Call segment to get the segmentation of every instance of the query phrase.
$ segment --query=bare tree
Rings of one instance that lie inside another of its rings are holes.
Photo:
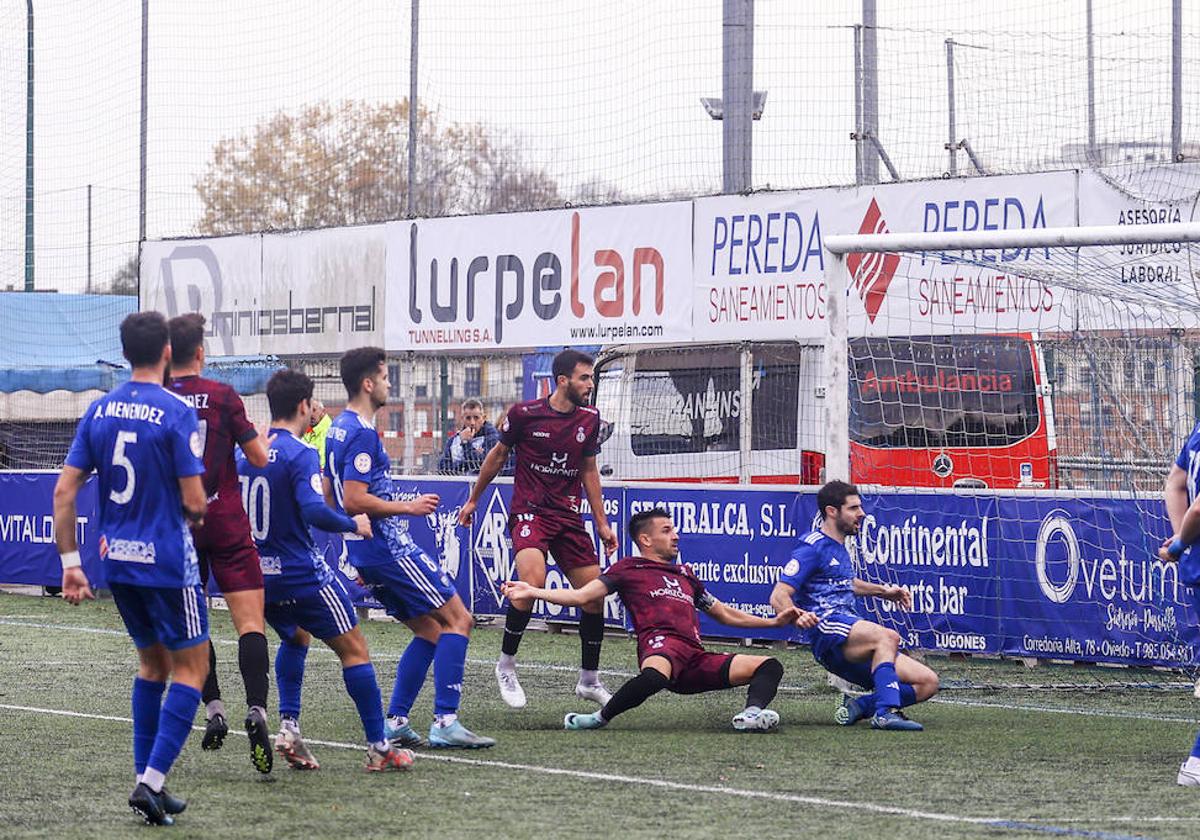
[[[294,114],[281,112],[256,126],[251,133],[218,141],[206,172],[195,184],[204,208],[198,227],[202,233],[215,234],[307,228],[380,221],[404,217],[407,180],[408,101],[378,104],[351,101],[335,104],[320,102]],[[542,169],[527,164],[518,142],[476,124],[442,123],[437,114],[422,108],[418,112],[418,154],[414,204],[417,215],[428,216],[545,208],[563,204],[556,182]]]

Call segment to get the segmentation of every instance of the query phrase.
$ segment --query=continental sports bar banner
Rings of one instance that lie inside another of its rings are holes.
[[[1162,501],[1080,497],[879,493],[864,496],[867,517],[850,547],[857,575],[871,581],[904,585],[913,595],[913,608],[906,612],[876,599],[862,599],[861,614],[897,630],[909,647],[940,651],[998,654],[1075,661],[1190,667],[1200,664],[1200,633],[1192,589],[1179,581],[1176,565],[1161,563],[1153,553],[1168,530]],[[771,615],[767,599],[800,536],[813,527],[816,511],[814,493],[782,490],[636,485],[605,488],[606,514],[617,530],[623,556],[633,550],[621,525],[631,514],[657,506],[669,510],[680,533],[680,554],[717,598],[753,614]],[[468,480],[415,478],[400,480],[401,496],[434,491],[442,498],[438,510],[426,517],[408,519],[413,538],[456,582],[458,590],[477,615],[503,612],[498,586],[516,574],[508,527],[511,483],[499,483],[485,493],[470,529],[456,526],[456,517],[467,497]],[[56,584],[61,574],[53,539],[52,491],[56,476],[49,473],[0,473],[0,582]],[[78,529],[86,570],[99,582],[92,484],[81,494]],[[791,629],[738,631],[701,618],[702,633],[724,637],[793,638]],[[325,535],[326,558],[351,584],[355,575],[345,559],[341,537]],[[574,621],[575,611],[539,603],[538,615],[551,620]],[[569,585],[552,559],[546,584],[552,588]],[[615,597],[605,607],[610,625],[624,620]],[[377,606],[364,590],[352,589],[360,606]]]
[[[382,224],[282,234],[238,236],[196,240],[144,242],[140,262],[140,308],[159,310],[168,316],[197,311],[207,319],[207,352],[210,357],[332,353],[384,341],[386,241]]]
[[[386,337],[389,350],[458,349],[687,341],[692,338],[691,202],[669,203],[394,222],[387,225],[389,288]]]
[[[822,339],[825,335],[826,282],[832,269],[821,238],[832,233],[938,232],[1028,229],[1075,225],[1076,172],[1057,172],[1028,176],[1009,176],[892,183],[861,187],[696,199],[694,226],[694,323],[696,335],[707,340],[763,340]],[[851,336],[906,335],[1040,330],[1065,324],[1070,301],[1065,291],[1028,275],[1054,266],[1060,257],[1046,249],[1013,249],[962,252],[895,254],[849,254],[846,259],[850,274],[849,327]]]

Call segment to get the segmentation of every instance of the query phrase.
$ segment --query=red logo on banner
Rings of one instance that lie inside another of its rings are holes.
[[[855,253],[848,254],[848,268],[853,280],[855,288],[864,304],[869,319],[873,324],[882,305],[888,288],[899,265],[900,259],[896,253]],[[859,230],[859,234],[877,234],[889,232],[876,200],[872,199]]]

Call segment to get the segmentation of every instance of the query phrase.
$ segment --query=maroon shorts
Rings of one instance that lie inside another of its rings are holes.
[[[540,512],[515,514],[510,517],[510,533],[512,538],[514,554],[530,547],[551,554],[561,569],[566,570],[599,565],[599,557],[593,540],[585,528],[581,517],[564,514],[560,515]]]
[[[667,690],[679,694],[694,694],[730,688],[729,672],[734,654],[719,654],[706,651],[697,645],[677,638],[656,636],[651,638],[648,644],[639,646],[639,660],[644,663],[645,659],[651,656],[661,656],[671,661],[672,677]]]
[[[210,576],[214,579],[221,593],[263,589],[264,584],[258,552],[250,536],[248,523],[244,531],[222,527],[227,523],[210,519],[193,536],[199,559],[201,578],[207,590]]]

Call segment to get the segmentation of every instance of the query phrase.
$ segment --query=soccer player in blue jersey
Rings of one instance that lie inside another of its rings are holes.
[[[429,731],[428,744],[434,747],[480,748],[494,746],[494,740],[473,734],[458,719],[469,636],[474,622],[449,576],[412,539],[403,516],[421,516],[432,512],[440,499],[428,493],[408,502],[398,498],[389,474],[390,462],[373,423],[374,413],[387,402],[390,386],[385,351],[369,346],[349,351],[341,359],[340,372],[349,397],[347,408],[337,417],[327,435],[325,470],[336,510],[352,515],[364,513],[371,517],[374,536],[369,539],[347,539],[347,554],[364,584],[394,618],[406,624],[415,633],[398,664],[387,720],[388,737],[401,746],[417,746],[426,743],[408,722],[410,710],[432,664],[434,675],[434,721]]]
[[[208,668],[208,623],[197,558],[189,526],[201,524],[206,510],[201,443],[195,410],[162,386],[170,355],[168,322],[158,312],[141,312],[126,317],[119,328],[123,351],[133,370],[130,380],[94,402],[82,417],[54,492],[56,542],[63,566],[63,596],[73,605],[94,597],[82,567],[76,536],[77,494],[93,471],[97,472],[99,549],[108,586],[140,658],[132,690],[133,754],[137,781],[127,803],[149,824],[170,825],[187,804],[169,793],[163,783],[189,735]]]
[[[370,771],[403,770],[413,765],[411,751],[392,747],[386,736],[381,697],[373,665],[349,595],[324,560],[309,531],[309,524],[327,531],[350,533],[369,538],[372,534],[369,518],[364,513],[351,518],[326,506],[317,452],[300,440],[312,415],[313,382],[302,372],[281,369],[272,376],[265,389],[272,417],[266,467],[256,467],[243,457],[237,462],[242,492],[265,581],[265,619],[282,640],[276,656],[276,674],[280,703],[281,727],[275,746],[293,768],[317,769],[319,765],[303,741],[299,728],[301,688],[310,635],[321,639],[340,657],[345,686],[357,708],[368,743],[366,769]]]
[[[846,537],[856,535],[865,516],[857,488],[843,481],[830,481],[819,490],[817,500],[823,519],[821,527],[802,536],[769,599],[777,613],[794,604],[803,611],[796,623],[802,629],[816,661],[833,674],[872,692],[857,698],[844,695],[834,718],[841,725],[850,725],[868,717],[874,730],[919,731],[924,727],[906,717],[899,709],[931,698],[939,688],[938,677],[929,667],[900,652],[900,634],[859,616],[856,596],[875,596],[911,608],[911,595],[904,587],[873,584],[855,576],[851,557],[845,546]]]
[[[1191,588],[1194,610],[1200,611],[1200,552],[1194,544],[1200,540],[1200,424],[1197,424],[1185,442],[1167,477],[1164,490],[1165,504],[1173,533],[1163,543],[1158,553],[1162,561],[1179,563],[1178,579]],[[1200,735],[1198,735],[1188,758],[1181,766],[1177,776],[1177,784],[1184,786],[1200,786]]]

